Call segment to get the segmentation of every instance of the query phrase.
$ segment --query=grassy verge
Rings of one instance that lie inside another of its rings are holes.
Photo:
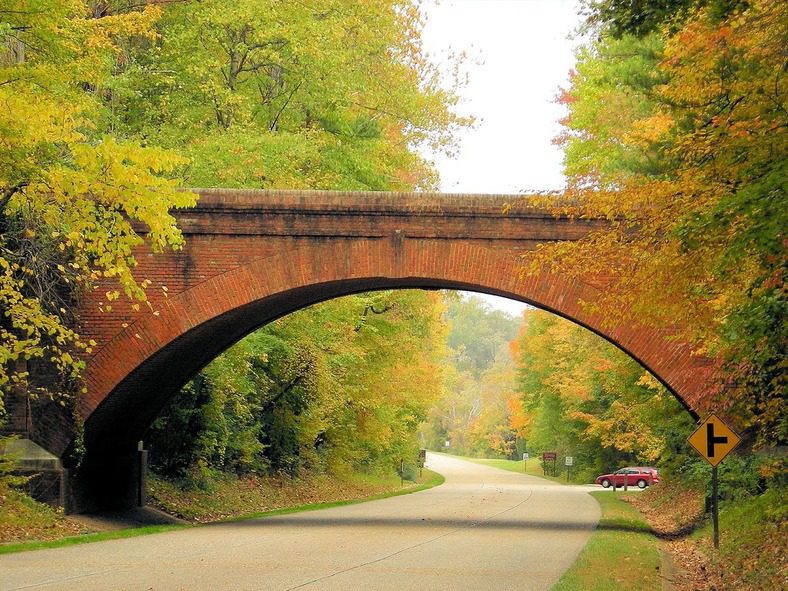
[[[233,520],[254,519],[305,511],[310,511],[340,506],[355,504],[418,492],[443,484],[445,478],[438,473],[425,469],[423,476],[413,483],[409,483],[398,489],[380,493],[361,498],[315,503],[251,513],[233,519]]]
[[[182,507],[180,513],[195,523],[215,521],[251,519],[358,503],[417,492],[442,484],[445,480],[441,475],[425,469],[423,476],[416,482],[407,482],[401,487],[399,478],[389,477],[355,476],[321,492],[317,487],[324,483],[324,477],[295,482],[289,489],[285,481],[273,479],[276,483],[269,483],[254,494],[249,482],[240,487],[241,480],[215,482],[211,491],[183,491],[178,496],[177,487],[154,478],[155,485],[170,491],[169,503]],[[35,514],[41,513],[46,516],[47,528],[54,532],[49,538],[0,544],[0,554],[48,548],[62,547],[107,540],[133,537],[192,527],[194,525],[154,525],[102,532],[80,534],[80,528],[50,508],[25,498],[24,505],[31,505]],[[30,515],[26,514],[19,517],[17,528],[26,532],[28,537],[41,534],[39,529],[31,529]],[[8,504],[4,502],[0,521],[5,524]],[[248,503],[256,500],[260,504],[255,505],[256,510],[250,510]],[[196,502],[192,510],[187,510],[187,502]],[[277,489],[277,495],[266,496],[273,488]],[[260,507],[269,507],[272,503],[277,506],[260,511]],[[301,502],[306,496],[311,502]],[[222,509],[220,513],[214,512],[218,508]],[[233,502],[238,503],[233,511]]]
[[[544,475],[539,459],[529,459],[527,463],[527,472],[524,468],[524,462],[520,460],[494,459],[485,459],[449,454],[442,454],[449,456],[479,464],[485,465],[513,472],[535,476],[557,482],[564,483],[566,478]]]
[[[38,503],[24,493],[4,487],[0,492],[0,541],[20,543],[31,540],[50,540],[85,533],[85,528],[78,524],[64,519],[62,513],[45,504]]]
[[[622,500],[623,493],[596,492],[591,493],[601,505],[602,515],[597,528],[575,562],[554,587],[552,591],[605,591],[612,588],[626,589],[632,591],[658,589],[660,585],[659,576],[660,559],[659,542],[642,515],[633,507]]]
[[[285,510],[289,511],[314,506],[319,508],[330,505],[374,499],[421,490],[442,482],[442,477],[430,471],[425,471],[424,476],[416,482],[405,481],[404,487],[397,475],[350,474],[340,478],[324,475],[290,478],[285,476],[236,478],[231,477],[212,480],[203,487],[184,489],[173,482],[154,477],[149,480],[149,504],[169,514],[193,523],[202,523],[266,515]]]
[[[49,540],[41,540],[25,542],[9,543],[0,545],[0,554],[4,554],[49,548],[56,548],[96,542],[115,539],[128,538],[192,527],[191,525],[176,525],[156,525],[117,530],[90,533]]]
[[[783,487],[770,488],[765,494],[731,502],[723,502],[720,511],[720,549],[714,549],[712,525],[708,516],[703,514],[703,490],[693,489],[677,481],[662,484],[631,500],[645,515],[651,525],[665,540],[665,546],[678,569],[675,582],[678,589],[691,590],[702,588],[733,589],[744,591],[755,591],[788,588],[788,540],[786,524],[788,520],[788,490]]]
[[[727,588],[748,591],[788,588],[788,493],[788,489],[782,487],[768,490],[765,494],[722,507],[720,511],[720,549],[713,549],[713,532],[711,522],[707,521],[702,528],[693,533],[692,540],[707,559],[711,569]]]

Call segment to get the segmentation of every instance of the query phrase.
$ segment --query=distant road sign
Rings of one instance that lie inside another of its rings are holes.
[[[721,420],[713,414],[708,417],[687,440],[705,460],[713,466],[717,466],[740,442],[741,438],[734,432]]]
[[[569,456],[568,456],[566,457],[565,458],[565,465],[568,466],[573,466],[573,457]]]
[[[529,453],[525,452],[524,451],[522,459],[524,460],[524,461],[529,459]]]
[[[543,460],[547,461],[548,460],[555,461],[557,457],[557,452],[543,452]]]

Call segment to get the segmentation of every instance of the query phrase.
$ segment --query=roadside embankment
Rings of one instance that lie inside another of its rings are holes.
[[[34,501],[22,493],[9,489],[0,496],[0,554],[49,547],[64,546],[147,534],[195,524],[235,519],[243,519],[350,504],[416,492],[439,485],[445,480],[440,474],[425,469],[418,480],[401,482],[399,477],[353,474],[340,478],[323,475],[296,479],[284,477],[223,478],[203,483],[202,487],[183,488],[155,476],[150,479],[150,507],[121,514],[81,516],[66,516],[60,511]]]
[[[704,511],[704,492],[676,483],[657,486],[641,495],[626,498],[644,514],[657,535],[662,538],[676,568],[673,583],[678,591],[754,591],[778,589],[788,589],[788,538],[786,528],[788,517],[788,490],[784,487],[774,487],[762,494],[722,504],[720,511],[720,549],[714,549],[712,525]]]
[[[381,498],[420,491],[442,483],[443,479],[439,474],[425,469],[422,476],[415,481],[402,481],[395,475],[348,474],[341,477],[326,475],[309,475],[299,478],[291,478],[283,475],[267,477],[251,476],[241,479],[228,477],[211,480],[201,487],[184,488],[170,481],[154,477],[149,480],[149,504],[166,513],[183,520],[194,523],[204,523],[251,516],[255,517],[275,512],[304,510]]]

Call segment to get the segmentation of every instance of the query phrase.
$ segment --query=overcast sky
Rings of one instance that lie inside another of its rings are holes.
[[[461,135],[459,152],[453,160],[439,155],[433,157],[441,176],[441,191],[446,192],[479,193],[519,193],[534,189],[560,189],[563,185],[561,151],[552,142],[560,130],[558,121],[566,112],[554,101],[560,87],[568,85],[568,75],[574,63],[574,49],[579,41],[568,39],[579,23],[578,2],[573,0],[444,0],[438,3],[427,2],[425,8],[427,20],[423,36],[424,47],[435,63],[445,63],[445,56],[450,52],[466,51],[469,56],[466,67],[470,80],[462,95],[461,112],[475,116],[478,124]],[[519,302],[484,296],[491,304],[518,316],[524,308]]]

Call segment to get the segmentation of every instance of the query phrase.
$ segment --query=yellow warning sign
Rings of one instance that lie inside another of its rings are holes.
[[[721,420],[715,415],[710,415],[687,440],[712,466],[716,466],[740,443],[741,438],[734,432]]]

